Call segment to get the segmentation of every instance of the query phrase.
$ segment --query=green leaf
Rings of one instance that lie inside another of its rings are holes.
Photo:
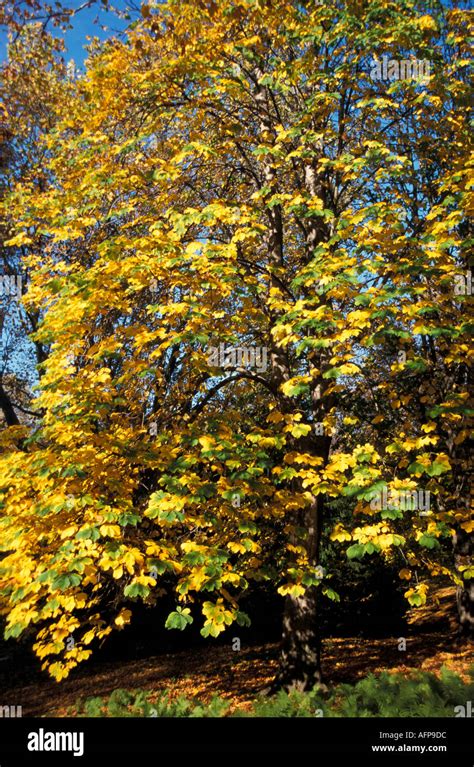
[[[349,559],[362,558],[365,552],[365,547],[360,544],[353,544],[347,549],[346,554]]]
[[[17,622],[5,630],[4,634],[4,638],[6,639],[19,637],[22,632],[26,628],[27,624]]]
[[[149,595],[150,591],[149,587],[144,584],[140,583],[131,583],[124,588],[124,596],[134,598],[139,596],[143,598],[147,597]]]
[[[323,594],[333,601],[338,602],[340,602],[340,598],[339,594],[332,589],[331,588],[325,587],[322,591]]]
[[[57,590],[64,591],[71,587],[78,586],[81,582],[81,578],[78,574],[72,573],[67,573],[59,575],[55,578],[52,584],[52,588]]]
[[[95,541],[99,539],[100,535],[99,530],[95,527],[86,527],[78,532],[75,537],[78,540],[90,540]]]
[[[251,621],[249,617],[245,612],[239,611],[238,611],[236,615],[236,621],[238,625],[248,627],[251,625]]]
[[[178,606],[175,611],[171,612],[168,616],[165,623],[165,628],[170,629],[184,630],[186,626],[192,623],[193,619],[190,613],[191,612],[189,608],[183,608]]]
[[[419,606],[423,605],[424,602],[422,596],[419,594],[414,594],[407,598],[409,599],[408,600],[409,604],[413,606]]]
[[[375,544],[371,542],[370,542],[364,545],[365,554],[366,553],[371,554],[376,552],[380,550],[380,547]]]
[[[398,509],[383,509],[380,513],[381,518],[384,519],[399,519],[403,518],[403,514],[402,510]]]
[[[408,466],[408,470],[407,470],[409,474],[414,474],[418,476],[426,472],[427,471],[426,467],[422,464],[415,461]]]
[[[447,463],[437,462],[436,459],[426,471],[430,477],[438,476],[442,474],[450,471],[450,467],[445,464]]]
[[[439,541],[434,536],[424,533],[420,538],[418,542],[420,546],[426,547],[424,548],[432,549],[436,548],[440,546]]]

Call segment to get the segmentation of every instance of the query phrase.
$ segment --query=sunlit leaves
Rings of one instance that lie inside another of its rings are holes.
[[[12,186],[3,208],[13,222],[5,247],[22,249],[30,278],[24,306],[41,320],[32,340],[46,349],[35,407],[42,414],[32,435],[12,429],[1,435],[2,598],[9,637],[31,628],[39,635],[34,649],[55,678],[62,678],[99,641],[131,620],[131,602],[155,604],[166,591],[179,602],[164,624],[180,631],[199,618],[203,636],[217,637],[234,623],[248,625],[237,604],[251,582],[270,584],[282,596],[299,600],[312,587],[336,602],[338,585],[317,575],[304,518],[322,496],[325,502],[324,528],[334,549],[353,561],[379,556],[396,565],[402,581],[425,575],[458,578],[442,559],[455,524],[468,533],[466,509],[457,507],[456,489],[466,469],[463,447],[469,437],[467,367],[471,354],[468,338],[465,219],[469,192],[462,80],[450,75],[465,65],[466,51],[435,70],[425,88],[411,81],[368,80],[367,64],[387,47],[395,59],[406,44],[430,45],[441,62],[445,53],[436,20],[408,5],[382,17],[380,9],[358,5],[356,25],[346,6],[303,9],[298,3],[215,3],[208,15],[194,2],[174,0],[148,7],[125,39],[94,53],[83,78],[53,87],[57,121],[45,133],[41,161]],[[426,594],[421,587],[406,592],[411,605],[422,604]],[[77,654],[66,651],[65,640],[72,630],[78,635]],[[413,493],[429,492],[430,508],[420,508]],[[445,20],[455,36],[465,16]],[[227,348],[244,349],[244,355],[222,358]],[[149,32],[162,22],[166,33]]]

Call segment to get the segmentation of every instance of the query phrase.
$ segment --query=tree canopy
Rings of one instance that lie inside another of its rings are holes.
[[[337,601],[338,573],[321,568],[320,540],[324,528],[348,558],[381,557],[397,563],[410,605],[424,604],[437,577],[452,579],[461,590],[466,622],[471,622],[472,571],[467,559],[471,529],[468,474],[470,333],[469,206],[472,202],[467,65],[468,11],[413,0],[315,3],[284,0],[173,0],[145,5],[124,40],[92,45],[84,72],[70,77],[38,27],[29,25],[13,46],[4,72],[5,116],[12,153],[32,143],[26,166],[6,161],[2,199],[5,258],[20,264],[26,282],[20,310],[27,319],[38,372],[34,397],[1,432],[1,591],[7,638],[33,631],[35,653],[58,681],[90,654],[97,641],[131,621],[136,600],[154,605],[166,593],[175,593],[176,609],[162,620],[178,630],[199,619],[203,636],[217,637],[229,624],[249,622],[239,603],[251,584],[271,584],[286,600],[282,679],[308,684],[318,679],[316,605],[319,592]],[[41,53],[27,80],[22,72],[34,46]],[[384,60],[398,63],[398,76],[384,76]],[[334,502],[343,500],[347,513],[340,515]]]

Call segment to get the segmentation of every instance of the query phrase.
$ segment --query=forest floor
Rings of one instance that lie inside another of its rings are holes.
[[[66,716],[68,708],[81,699],[93,696],[107,696],[117,688],[149,690],[158,693],[165,689],[173,696],[196,697],[205,704],[216,694],[229,700],[232,708],[249,708],[252,700],[270,684],[277,669],[278,643],[252,645],[235,652],[230,645],[209,645],[133,660],[110,661],[80,667],[67,679],[58,683],[35,671],[34,681],[16,680],[1,663],[0,682],[2,690],[2,704],[22,705],[24,716]],[[443,664],[465,678],[467,670],[474,661],[473,646],[457,642],[452,608],[454,597],[452,589],[445,589],[438,593],[439,603],[435,610],[419,608],[409,614],[405,651],[399,649],[399,637],[368,638],[364,637],[328,637],[323,642],[323,669],[326,683],[331,686],[342,682],[354,683],[371,672],[389,671],[405,673],[417,669],[438,673]]]

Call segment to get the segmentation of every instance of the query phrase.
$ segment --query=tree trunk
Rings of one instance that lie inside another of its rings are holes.
[[[472,638],[474,635],[474,578],[463,580],[463,585],[458,586],[456,594],[459,624],[459,632],[461,637]],[[455,565],[458,568],[463,565],[469,565],[471,561],[472,549],[472,536],[458,526],[454,535],[453,545]],[[462,576],[461,571],[458,575]]]
[[[309,690],[322,683],[321,664],[321,641],[318,616],[318,589],[312,585],[303,595],[297,597],[286,595],[284,609],[279,671],[274,683],[274,689],[298,690],[302,691]],[[317,566],[318,562],[322,515],[322,497],[316,497],[309,508],[304,511],[302,522],[307,532],[306,546],[310,566]]]
[[[297,689],[301,690],[310,689],[321,682],[320,661],[320,641],[317,611],[317,587],[309,587],[303,595],[298,597],[287,596],[284,610],[280,667],[273,688]],[[268,259],[272,274],[271,287],[280,289],[280,284],[275,275],[284,265],[284,231],[281,205],[277,204],[266,210],[268,221],[267,241]],[[322,498],[313,498],[313,503],[301,513],[297,524],[306,531],[305,542],[309,566],[317,567],[321,529]],[[274,123],[278,116],[274,114],[267,87],[261,84],[264,72],[258,65],[255,69],[255,103],[258,113],[262,140],[269,142],[277,140]],[[274,390],[278,392],[282,383],[291,377],[287,353],[278,344],[271,342],[270,347],[270,360]],[[330,441],[327,437],[316,440],[312,437],[308,441],[304,438],[296,441],[293,449],[320,456],[319,448],[323,445],[323,453],[327,459]],[[270,197],[278,191],[277,178],[271,157],[265,155],[262,164],[262,175]],[[322,237],[320,219],[316,216],[307,229],[307,248],[311,255],[318,242],[318,237]],[[316,195],[316,173],[309,165],[305,173],[305,184],[311,194]],[[294,413],[297,406],[294,401],[281,397],[280,406],[282,412]],[[282,317],[278,311],[270,311],[270,321],[274,327]],[[319,414],[322,405],[318,403],[317,410]]]
[[[20,424],[18,417],[15,411],[11,400],[9,396],[4,388],[2,383],[0,381],[0,408],[3,413],[4,418],[7,426],[16,426]]]
[[[473,539],[472,534],[462,528],[461,523],[471,521],[471,497],[470,470],[472,451],[472,440],[468,439],[458,444],[456,438],[458,434],[459,425],[456,430],[452,427],[448,433],[447,450],[453,470],[453,494],[456,500],[456,522],[454,526],[453,543],[453,560],[458,575],[463,584],[456,587],[456,597],[459,625],[459,638],[471,638],[474,634],[474,579],[463,579],[463,572],[460,568],[472,565]],[[451,384],[452,388],[461,385],[469,388],[470,381],[468,368],[463,368],[458,372],[459,378]],[[438,499],[440,508],[443,512],[442,500]]]
[[[303,596],[297,597],[287,596],[285,602],[279,672],[275,681],[275,687],[284,689],[288,691],[295,690],[305,691],[311,689],[322,682],[320,653],[321,644],[318,626],[317,601],[317,591],[315,587],[310,587]]]

